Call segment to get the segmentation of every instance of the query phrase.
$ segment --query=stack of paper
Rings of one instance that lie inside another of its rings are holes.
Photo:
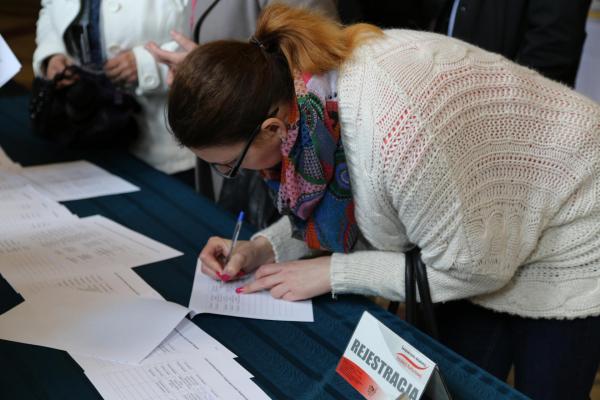
[[[63,201],[76,200],[94,197],[138,191],[138,187],[86,161],[81,161],[43,165],[39,166],[25,167],[13,163],[5,155],[0,154],[0,190],[15,189],[23,186],[30,185],[47,197],[55,201]]]
[[[18,169],[12,169],[8,168],[0,169],[0,190],[5,190],[14,189],[28,185],[29,183],[20,173],[21,169],[19,166]]]
[[[45,223],[76,220],[78,218],[65,207],[43,195],[30,186],[26,185],[17,187],[13,189],[0,190],[0,220],[5,230],[14,229],[20,225],[27,226],[39,226]]]
[[[148,356],[181,321],[188,313],[187,309],[179,305],[159,299],[150,299],[141,297],[87,292],[65,288],[49,288],[29,297],[22,303],[0,316],[0,330],[2,339],[66,350],[73,353],[128,363],[138,363]]]
[[[82,219],[65,221],[50,224],[34,230],[19,227],[0,232],[0,272],[13,287],[25,297],[52,283],[65,282],[70,278],[94,275],[100,280],[101,273],[108,280],[114,270],[121,271],[137,266],[152,263],[181,255],[180,252],[126,228],[101,216],[95,216]]]
[[[133,267],[180,256],[180,252],[100,216],[94,216],[80,219],[57,202],[140,190],[127,182],[85,161],[23,168],[11,160],[0,148],[0,273],[26,300],[0,316],[0,339],[8,340],[65,350],[85,369],[85,374],[105,399],[266,399],[264,392],[251,380],[252,375],[235,361],[236,356],[217,341],[184,317],[190,310],[165,300],[133,271]],[[241,297],[221,287],[222,293],[215,293],[215,282],[197,273],[194,288],[196,301],[207,302],[205,311],[216,312],[231,308],[232,297],[244,300],[231,314],[256,318],[312,320],[312,307],[306,303],[289,303],[272,299],[267,293]],[[212,287],[213,292],[207,300],[203,294]]]
[[[92,186],[107,183],[111,190],[132,189],[132,185],[86,162],[80,162],[28,168],[23,168],[8,157],[0,147],[0,272],[11,285],[27,299],[42,289],[50,287],[69,287],[85,291],[161,298],[161,296],[136,274],[130,267],[154,262],[177,256],[181,253],[102,217],[79,218],[54,199],[36,189],[31,183],[39,182],[36,187],[55,197],[71,198],[98,193]],[[76,185],[69,178],[78,178]],[[105,194],[109,187],[103,187]]]
[[[175,357],[149,361],[144,363],[140,366],[122,366],[101,370],[85,371],[86,375],[105,399],[132,400],[184,400],[193,399],[260,400],[269,398],[247,375],[247,371],[243,370],[235,361],[206,351],[193,354],[181,354]]]
[[[139,188],[117,176],[109,173],[101,168],[86,161],[71,162],[43,165],[23,168],[21,174],[26,179],[41,192],[57,201],[63,201],[83,199],[93,197],[138,191]]]
[[[81,365],[90,380],[105,399],[137,400],[146,399],[178,399],[185,400],[193,398],[210,399],[268,399],[267,395],[251,380],[252,375],[238,364],[234,359],[235,355],[213,338],[185,318],[171,334],[139,365],[135,366],[108,362],[88,357],[73,355],[74,359]]]

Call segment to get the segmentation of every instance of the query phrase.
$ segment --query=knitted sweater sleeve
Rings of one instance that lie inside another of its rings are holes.
[[[404,301],[405,295],[404,289],[405,257],[404,253],[398,252],[372,250],[374,251],[357,251],[350,254],[334,253],[331,258],[330,273],[333,294],[351,293],[380,296],[392,300]],[[428,268],[427,272],[433,301],[436,302],[469,297],[492,291],[504,285],[506,281],[492,278],[488,275],[481,275],[471,274],[463,277],[455,276],[450,272],[440,271],[434,268]],[[261,236],[267,239],[271,243],[275,256],[275,262],[283,262],[310,256],[313,252],[304,242],[291,237],[291,225],[288,217],[283,217],[274,224],[263,230],[256,233],[251,239]]]
[[[353,293],[383,297],[390,300],[401,301],[405,300],[405,254],[398,252],[374,251],[362,251],[349,254],[333,254],[331,261],[331,281],[333,294],[348,293]],[[431,295],[434,302],[446,301],[475,296],[479,294],[495,291],[507,282],[503,279],[496,279],[488,275],[471,274],[463,276],[453,274],[449,271],[442,271],[428,266],[427,273]]]
[[[282,262],[294,260],[310,255],[312,251],[308,247],[305,242],[296,239],[292,237],[292,232],[291,223],[288,217],[284,216],[272,225],[254,234],[251,239],[252,240],[259,236],[267,239],[271,244],[275,257],[275,262]]]

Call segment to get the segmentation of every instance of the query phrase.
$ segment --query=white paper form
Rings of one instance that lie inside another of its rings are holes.
[[[72,215],[68,218],[61,217],[60,219],[50,218],[49,220],[48,218],[24,221],[14,223],[7,226],[2,226],[0,229],[0,236],[4,233],[9,232],[26,230],[33,231],[59,226],[68,222],[69,221],[75,221],[79,219],[76,215]],[[2,263],[0,260],[0,266]]]
[[[19,174],[18,171],[6,169],[0,169],[0,190],[16,189],[17,188],[28,185],[29,181]]]
[[[93,164],[86,161],[76,161],[63,163],[50,164],[23,168],[22,175],[26,178],[40,191],[56,201],[68,201],[108,195],[133,192],[141,189]]]
[[[233,358],[237,357],[236,355],[215,339],[188,319],[184,319],[165,340],[147,359],[158,358],[163,355],[172,354],[184,354],[196,350],[200,351],[209,350],[220,354],[228,358]]]
[[[209,313],[257,319],[314,322],[312,300],[293,302],[273,298],[270,293],[266,291],[249,294],[236,294],[235,289],[240,286],[247,284],[253,280],[253,274],[231,283],[224,283],[213,279],[202,273],[199,260],[196,270],[189,307],[195,313]]]
[[[9,170],[19,170],[22,168],[19,164],[12,161],[4,151],[1,146],[0,149],[0,169]]]
[[[87,292],[64,288],[49,288],[33,296],[0,316],[0,339],[55,348],[79,354],[125,363],[139,363],[159,345],[180,322],[188,314],[189,310],[177,304],[162,300],[130,296]]]
[[[0,232],[0,272],[17,292],[23,287],[27,287],[36,282],[51,282],[67,277],[105,270],[123,269],[159,261],[178,256],[182,253],[100,216],[95,216],[73,221],[49,225],[32,232],[30,229],[20,229],[7,232]]]
[[[246,377],[240,376],[230,369],[232,360],[222,357],[196,352],[190,355],[184,355],[174,359],[162,359],[139,366],[134,366],[96,371],[84,371],[104,399],[109,400],[225,400],[260,400],[269,398],[256,384]]]
[[[189,320],[184,318],[181,322],[153,352],[145,359],[141,362],[141,366],[167,358],[174,359],[182,355],[188,355],[198,352],[198,354],[213,353],[217,356],[232,359],[237,356],[219,342]],[[86,371],[93,371],[98,372],[102,370],[120,368],[123,366],[122,364],[81,355],[75,354],[70,354],[73,359]],[[244,370],[248,378],[253,377],[250,373]]]
[[[23,202],[28,203],[39,201],[40,202],[51,202],[60,205],[60,204],[50,199],[34,189],[31,185],[23,186],[11,189],[0,189],[0,204],[4,205],[5,204],[19,203]]]
[[[183,255],[183,253],[130,229],[102,216],[97,215],[80,219],[94,226],[109,235],[124,247],[127,242],[127,251],[119,256],[123,263],[129,266],[133,267],[160,261]]]
[[[162,299],[161,295],[131,269],[122,268],[118,270],[105,270],[58,277],[52,279],[23,281],[18,282],[18,292],[26,299],[38,293],[43,290],[54,287],[75,289],[90,292],[139,296],[149,298]]]
[[[4,38],[0,34],[0,88],[21,70],[21,65],[14,54],[9,47]]]
[[[65,221],[79,219],[68,210],[61,206],[49,206],[46,204],[22,203],[20,204],[4,204],[0,205],[0,230],[11,229],[19,226],[14,224],[30,223],[50,221]]]
[[[33,222],[38,222],[47,220],[62,221],[78,219],[67,208],[41,194],[30,186],[22,186],[14,189],[0,190],[0,230],[11,229],[17,224]]]

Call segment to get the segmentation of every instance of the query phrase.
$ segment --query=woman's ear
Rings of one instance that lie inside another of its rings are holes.
[[[261,127],[263,131],[267,131],[270,135],[275,136],[282,141],[287,137],[287,127],[285,123],[281,120],[277,118],[269,118],[263,122],[262,127]]]

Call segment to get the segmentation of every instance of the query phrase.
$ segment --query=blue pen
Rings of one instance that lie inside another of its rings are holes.
[[[239,236],[242,227],[244,216],[244,212],[240,211],[232,238],[230,247],[227,258],[226,259],[225,264],[226,266],[231,257]]]

